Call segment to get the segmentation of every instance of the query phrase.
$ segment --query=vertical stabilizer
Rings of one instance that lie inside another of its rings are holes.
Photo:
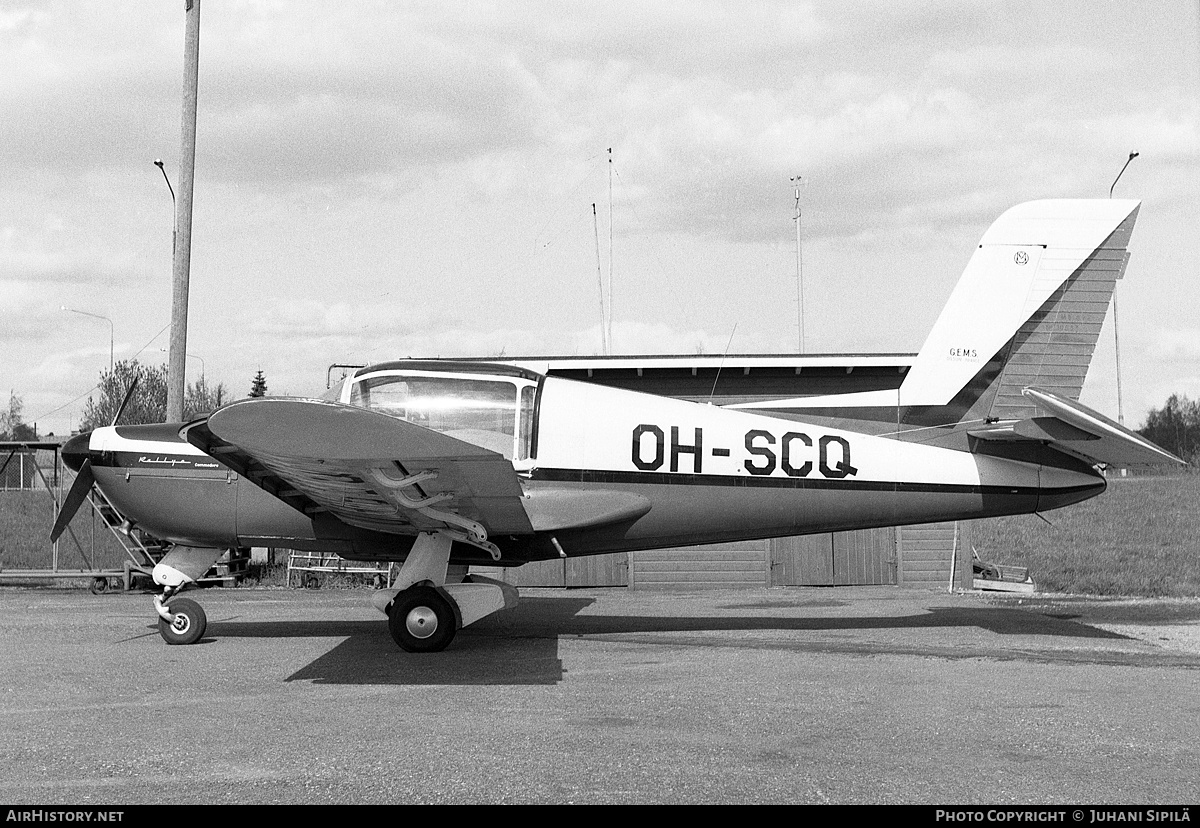
[[[1021,390],[1034,384],[1074,400],[1078,398],[1115,285],[1127,264],[1127,247],[1141,202],[1134,200],[1046,200],[1025,203],[1008,210],[988,229],[900,389],[901,407],[945,406],[950,403],[998,418],[1027,416],[1032,406]],[[964,400],[961,392],[973,385],[972,400]],[[980,412],[980,402],[990,410]]]

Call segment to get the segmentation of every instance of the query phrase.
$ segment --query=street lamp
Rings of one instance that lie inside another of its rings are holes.
[[[1136,152],[1130,152],[1129,156],[1118,175],[1110,187],[1109,198],[1112,198],[1113,191],[1117,183],[1127,167],[1134,158],[1138,157],[1140,153]]]
[[[186,357],[198,359],[201,363],[202,367],[202,378],[206,375],[206,366],[205,362],[202,357],[189,353],[184,354]],[[159,351],[165,353],[169,353],[168,349],[160,348]]]
[[[74,313],[104,320],[108,322],[110,326],[110,374],[112,374],[114,366],[114,348],[115,330],[112,320],[105,316],[75,309],[64,306],[60,306],[60,310]]]
[[[1118,412],[1118,423],[1124,425],[1122,395],[1119,338],[1117,301],[1116,286],[1114,286],[1113,299],[1115,363]],[[1131,161],[1139,156],[1139,152],[1130,152],[1128,158],[1110,187],[1109,198],[1111,199],[1116,185]]]
[[[173,206],[173,232],[172,237],[173,245],[173,254],[174,254],[176,243],[177,222],[176,207],[176,201],[174,191],[169,179],[165,171],[164,164],[161,159],[157,159],[153,162],[160,170],[169,189],[172,198]]]

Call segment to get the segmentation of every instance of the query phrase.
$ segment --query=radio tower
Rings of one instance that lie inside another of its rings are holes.
[[[794,184],[795,194],[795,212],[794,219],[796,226],[796,267],[797,303],[798,353],[805,354],[805,336],[803,316],[804,307],[803,302],[802,259],[801,230],[800,183],[801,177],[797,175],[790,179]]]

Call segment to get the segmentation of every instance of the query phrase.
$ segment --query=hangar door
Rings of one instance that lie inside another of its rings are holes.
[[[897,534],[894,526],[886,528],[779,538],[768,541],[768,550],[771,557],[772,586],[868,585],[889,585],[897,583]]]
[[[629,586],[629,553],[615,553],[602,555],[532,562],[515,568],[501,567],[471,566],[471,571],[484,576],[499,579],[519,587],[553,587],[562,588]]]
[[[956,554],[961,549],[970,549],[953,521],[942,523],[822,534],[699,547],[643,551],[530,563],[516,569],[479,567],[472,570],[522,586],[571,587],[630,586],[637,588],[699,588],[703,587],[877,585],[943,586],[951,582],[970,587],[971,568],[970,555]]]

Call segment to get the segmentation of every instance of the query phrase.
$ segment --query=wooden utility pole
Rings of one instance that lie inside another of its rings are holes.
[[[200,14],[200,0],[184,0],[186,14],[179,201],[176,219],[176,244],[174,249],[171,331],[169,347],[167,422],[183,421],[186,384],[185,376],[192,213],[196,135]]]

